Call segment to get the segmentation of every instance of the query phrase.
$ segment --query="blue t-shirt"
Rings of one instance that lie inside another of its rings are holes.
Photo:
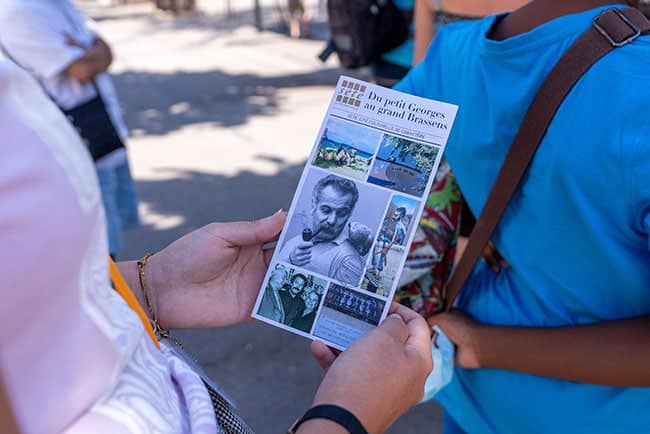
[[[460,308],[483,323],[519,326],[562,326],[650,315],[650,37],[644,36],[602,58],[582,77],[560,107],[527,172],[493,236],[494,243],[513,268],[495,274],[482,262],[478,264],[458,301]],[[447,25],[438,33],[426,57],[396,88],[413,94],[460,105],[445,153],[470,207],[477,216],[484,205],[493,182],[526,111],[544,79],[559,57],[605,7],[557,18],[529,32],[499,42],[485,38],[496,17],[490,17],[480,21]],[[472,434],[650,433],[650,388],[617,388],[584,384],[496,369],[469,370],[456,369],[452,383],[436,397],[463,429]],[[602,341],[603,352],[608,352],[608,342]]]

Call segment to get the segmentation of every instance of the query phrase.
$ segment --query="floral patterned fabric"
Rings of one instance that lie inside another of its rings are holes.
[[[445,160],[442,160],[432,188],[428,195],[423,214],[413,242],[410,247],[404,270],[400,279],[399,288],[395,296],[396,300],[427,317],[443,309],[445,296],[445,287],[453,266],[460,223],[462,204],[461,193],[454,176]]]

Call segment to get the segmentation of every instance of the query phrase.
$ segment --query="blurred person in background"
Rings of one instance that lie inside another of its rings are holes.
[[[196,0],[154,0],[154,3],[157,8],[163,11],[170,11],[174,14],[178,14],[182,12],[192,12],[196,10]]]
[[[490,15],[516,9],[525,4],[530,0],[415,0],[414,23],[414,39],[412,64],[417,64],[424,56],[439,27],[449,23],[467,20],[478,19]]]
[[[107,71],[113,60],[111,49],[98,33],[92,20],[86,16],[69,0],[5,0],[0,11],[0,44],[8,57],[35,77],[49,97],[63,110],[85,109],[88,102],[98,97],[104,104],[110,126],[122,142],[122,146],[95,161],[95,166],[101,189],[104,208],[106,216],[110,255],[115,256],[121,250],[123,243],[123,231],[136,227],[139,223],[134,183],[130,173],[125,144],[129,133],[122,117],[117,94]]]
[[[309,38],[311,34],[310,29],[310,20],[309,15],[303,0],[288,0],[288,13],[289,33],[292,38]]]

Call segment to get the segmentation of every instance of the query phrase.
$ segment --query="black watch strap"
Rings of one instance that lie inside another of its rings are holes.
[[[295,422],[286,434],[295,434],[300,425],[311,419],[328,419],[342,426],[351,434],[369,434],[363,426],[359,419],[349,411],[341,407],[334,405],[318,405],[311,408],[304,414],[302,418]]]

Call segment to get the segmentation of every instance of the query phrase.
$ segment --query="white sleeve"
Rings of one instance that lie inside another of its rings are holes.
[[[0,24],[0,37],[3,46],[10,56],[22,67],[26,68],[40,78],[51,78],[61,73],[74,61],[84,55],[85,51],[81,48],[66,44],[66,35],[69,31],[63,17],[54,16],[47,9],[34,7],[18,7],[9,14],[4,15]]]

